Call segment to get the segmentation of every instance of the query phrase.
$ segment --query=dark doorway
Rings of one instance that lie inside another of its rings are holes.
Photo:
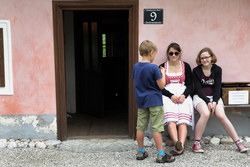
[[[73,32],[69,33],[67,30],[68,24],[72,23],[72,20],[64,19],[64,24],[66,63],[66,71],[67,105],[67,110],[68,116],[67,118],[68,138],[90,138],[97,137],[102,138],[109,137],[128,137],[128,50],[128,11],[124,10],[122,11],[84,11],[64,12],[64,18],[67,18],[70,13],[73,20]],[[73,73],[75,81],[75,88],[72,89],[72,73],[70,68],[74,68],[75,73]],[[70,38],[74,40],[74,49],[67,37],[74,34],[74,38]],[[70,65],[68,61],[72,61],[72,56],[73,56],[74,66]],[[76,102],[72,104],[69,98],[73,98]],[[70,53],[68,45],[71,45],[71,50],[75,51]],[[75,97],[70,96],[73,90]],[[71,111],[72,106],[69,105],[73,105],[74,111]]]
[[[76,35],[67,35],[65,28],[71,28],[64,25],[74,25],[73,16],[72,17],[70,24],[64,23],[64,12],[70,12],[74,15],[75,12],[86,11],[111,11],[127,11],[128,15],[128,58],[128,69],[126,78],[128,82],[128,93],[124,96],[128,96],[127,101],[123,102],[128,104],[124,106],[128,108],[126,113],[128,116],[126,124],[128,127],[128,136],[135,139],[137,110],[135,102],[134,87],[132,77],[131,77],[133,66],[138,60],[138,18],[139,0],[129,0],[131,1],[123,0],[106,0],[102,1],[98,0],[85,1],[73,0],[68,1],[60,0],[52,0],[53,8],[53,16],[54,38],[55,60],[56,93],[57,135],[59,140],[67,140],[71,136],[68,131],[71,131],[69,118],[67,116],[68,111],[76,111],[76,106],[79,107],[79,100],[78,102],[79,97],[76,93],[77,84],[82,81],[77,80],[78,75],[75,70],[76,68],[67,68],[70,66],[76,67],[75,59],[68,61],[68,58],[75,58],[75,39],[71,39]],[[105,122],[120,121],[119,119],[115,119],[106,121],[101,115],[98,117],[94,117]],[[97,111],[105,115],[105,110],[108,106],[103,105],[98,106],[94,106],[95,108],[102,107],[104,110]],[[107,99],[108,100],[107,96],[103,97],[96,97],[97,102],[100,98],[104,98],[103,104]],[[100,134],[100,132],[110,128],[103,128],[97,133]],[[119,104],[114,101],[108,104]],[[75,33],[75,28],[70,31]],[[106,92],[106,87],[101,90]],[[90,120],[85,121],[81,120],[80,122],[86,122]],[[109,66],[108,61],[105,65]],[[88,116],[93,118],[89,113]],[[117,95],[117,91],[115,91],[115,95]],[[114,58],[113,62],[117,61]],[[67,87],[71,85],[70,89]],[[116,126],[114,123],[112,127]],[[69,50],[73,51],[68,53]],[[69,46],[69,49],[65,48]],[[66,79],[66,75],[69,79]],[[104,84],[99,87],[103,87]],[[122,109],[124,108],[120,107],[118,108]],[[67,70],[71,69],[71,71]]]

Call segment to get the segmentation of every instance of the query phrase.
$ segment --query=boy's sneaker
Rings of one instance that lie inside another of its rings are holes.
[[[175,160],[174,156],[169,156],[171,155],[166,154],[162,156],[158,154],[157,153],[156,163],[170,163],[175,161]]]
[[[242,153],[248,151],[248,148],[244,145],[242,141],[238,141],[237,140],[236,145],[240,153]]]
[[[139,151],[138,150],[136,159],[139,160],[143,160],[148,157],[148,153],[146,151],[144,152]]]
[[[204,153],[204,151],[201,146],[200,143],[201,142],[195,141],[193,147],[192,148],[194,152],[199,153]]]

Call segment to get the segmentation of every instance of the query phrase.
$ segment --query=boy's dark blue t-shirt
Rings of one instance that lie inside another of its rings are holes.
[[[134,65],[132,78],[133,77],[135,85],[135,88],[136,102],[139,108],[146,108],[156,106],[163,105],[162,98],[162,93],[160,89],[157,84],[156,80],[162,78],[160,71],[157,65],[149,63],[143,63],[139,62]]]

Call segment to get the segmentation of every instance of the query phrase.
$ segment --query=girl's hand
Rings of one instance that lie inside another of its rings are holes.
[[[160,67],[160,71],[162,76],[165,75],[165,69],[162,67]]]
[[[185,100],[185,94],[184,96],[183,94],[179,96],[178,99],[178,103],[183,103]]]
[[[213,115],[213,105],[210,101],[208,104],[208,109],[210,113],[210,117],[214,116]]]
[[[216,102],[213,102],[212,105],[212,114],[214,115],[216,107],[217,103],[216,105]]]
[[[209,111],[211,111],[212,107],[212,103],[210,102],[209,101],[208,106]]]
[[[171,97],[171,101],[176,104],[177,102],[178,104],[178,100],[179,100],[177,96],[173,95]]]

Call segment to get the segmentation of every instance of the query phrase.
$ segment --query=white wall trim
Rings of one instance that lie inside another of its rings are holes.
[[[4,52],[4,58],[5,82],[5,87],[0,87],[0,95],[12,95],[14,94],[13,87],[13,83],[12,66],[12,55],[11,40],[11,36],[10,21],[8,20],[0,20],[0,28],[3,28],[3,34]]]

